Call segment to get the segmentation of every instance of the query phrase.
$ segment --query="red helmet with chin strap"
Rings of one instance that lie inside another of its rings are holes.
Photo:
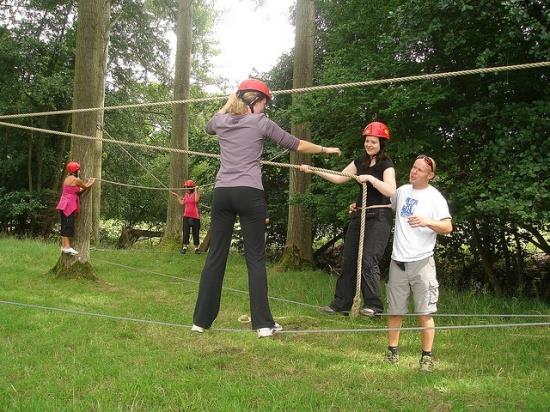
[[[375,121],[368,124],[364,129],[362,135],[365,136],[369,135],[389,140],[390,138],[390,132],[388,127],[385,123]]]
[[[262,93],[267,99],[268,104],[272,97],[271,92],[267,84],[259,80],[255,79],[247,79],[242,81],[239,86],[237,92],[237,96],[241,98],[243,94],[247,92],[253,91]]]
[[[66,168],[67,172],[71,174],[76,172],[76,171],[80,170],[80,165],[78,162],[70,161],[66,166]]]
[[[194,187],[195,185],[196,184],[192,181],[194,180],[186,180],[183,185],[185,187]]]

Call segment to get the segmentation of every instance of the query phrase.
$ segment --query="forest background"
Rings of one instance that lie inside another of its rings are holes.
[[[438,160],[438,175],[433,184],[448,198],[455,227],[454,235],[440,239],[437,254],[445,284],[502,294],[550,297],[549,255],[550,204],[549,69],[545,68],[390,85],[308,93],[295,105],[289,96],[278,96],[268,110],[269,116],[289,131],[292,123],[309,123],[314,143],[343,148],[341,159],[314,158],[313,165],[339,170],[362,153],[361,129],[372,119],[389,123],[393,137],[388,151],[396,166],[398,184],[406,183],[410,166],[417,154],[426,153]],[[315,1],[314,84],[332,84],[543,61],[550,60],[550,12],[545,1],[494,0],[424,1],[320,1]],[[78,1],[36,1],[0,2],[0,114],[7,114],[67,109],[72,107]],[[178,3],[170,0],[136,1],[112,1],[105,98],[105,105],[172,100],[174,76],[170,74],[168,32],[174,29]],[[0,131],[0,229],[9,236],[56,237],[55,205],[72,143],[68,139],[2,127]],[[313,235],[316,248],[341,235],[346,228],[347,208],[359,190],[351,183],[337,187],[315,178],[308,194],[289,197],[287,170],[264,166],[264,181],[272,224],[268,239],[271,250],[280,251],[286,246],[288,202],[304,205],[313,218]],[[116,222],[118,226],[164,230],[169,195],[164,192],[132,189],[103,183],[101,201],[101,222]],[[115,139],[165,146],[170,144],[172,110],[171,106],[105,112],[104,130]],[[117,146],[104,146],[102,179],[144,186],[159,186],[152,174],[169,186],[170,156],[163,153],[128,149],[151,173],[147,172]],[[209,36],[216,17],[210,1],[194,1],[190,97],[207,97],[206,85],[223,80],[212,78],[209,61],[216,51],[214,40]],[[194,150],[217,153],[217,141],[204,133],[204,124],[220,105],[216,102],[189,105],[189,147]],[[251,73],[268,82],[273,90],[292,88],[294,53],[287,54],[269,73]],[[211,185],[218,165],[216,160],[189,156],[189,174],[200,185]],[[62,131],[71,130],[70,115],[20,119],[19,124]],[[266,143],[264,158],[269,159],[281,153],[279,148]],[[333,262],[326,254],[315,254],[317,263],[326,267]],[[99,241],[109,241],[113,235],[105,224]],[[203,202],[208,205],[210,193],[206,190]]]

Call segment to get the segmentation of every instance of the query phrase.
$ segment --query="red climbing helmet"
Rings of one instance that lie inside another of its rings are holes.
[[[368,124],[364,129],[362,135],[365,136],[369,135],[390,140],[390,132],[388,127],[385,123],[375,121]]]
[[[185,187],[194,187],[195,185],[193,181],[194,180],[186,180],[183,185]]]
[[[262,93],[267,99],[268,103],[272,98],[271,92],[268,86],[263,82],[259,80],[255,79],[246,79],[240,83],[239,88],[238,86],[237,96],[240,97],[247,92],[254,91]]]
[[[80,164],[77,162],[71,161],[67,164],[66,168],[67,172],[72,174],[79,170],[80,170]]]

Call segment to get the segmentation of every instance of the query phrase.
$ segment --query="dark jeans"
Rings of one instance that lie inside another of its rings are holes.
[[[192,231],[193,239],[193,244],[197,247],[199,244],[200,222],[200,219],[197,219],[189,217],[183,217],[183,245],[189,245],[190,232]]]
[[[367,209],[366,214],[364,242],[363,247],[361,288],[365,306],[381,313],[385,309],[381,299],[380,276],[379,263],[383,256],[390,236],[393,212],[391,208],[377,208],[375,209]],[[341,275],[337,281],[334,299],[330,306],[337,311],[350,311],[356,291],[357,258],[358,254],[360,229],[360,210],[352,215],[344,243],[344,261]]]
[[[265,222],[267,209],[264,192],[259,189],[248,187],[222,187],[214,190],[211,214],[211,242],[205,265],[201,274],[199,291],[194,313],[193,324],[205,328],[209,328],[219,312],[223,280],[236,216],[239,216],[244,243],[245,256],[248,273],[251,319],[253,329],[274,327],[274,322],[268,302],[268,289],[265,262]]]

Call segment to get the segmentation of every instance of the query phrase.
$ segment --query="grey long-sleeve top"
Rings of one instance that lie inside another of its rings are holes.
[[[240,115],[221,114],[217,113],[211,118],[206,127],[206,133],[219,136],[221,163],[215,182],[215,187],[231,187],[242,186],[251,187],[263,190],[260,159],[263,151],[263,139],[268,138],[281,146],[293,151],[297,150],[300,140],[283,130],[274,122],[266,117],[264,113]]]

